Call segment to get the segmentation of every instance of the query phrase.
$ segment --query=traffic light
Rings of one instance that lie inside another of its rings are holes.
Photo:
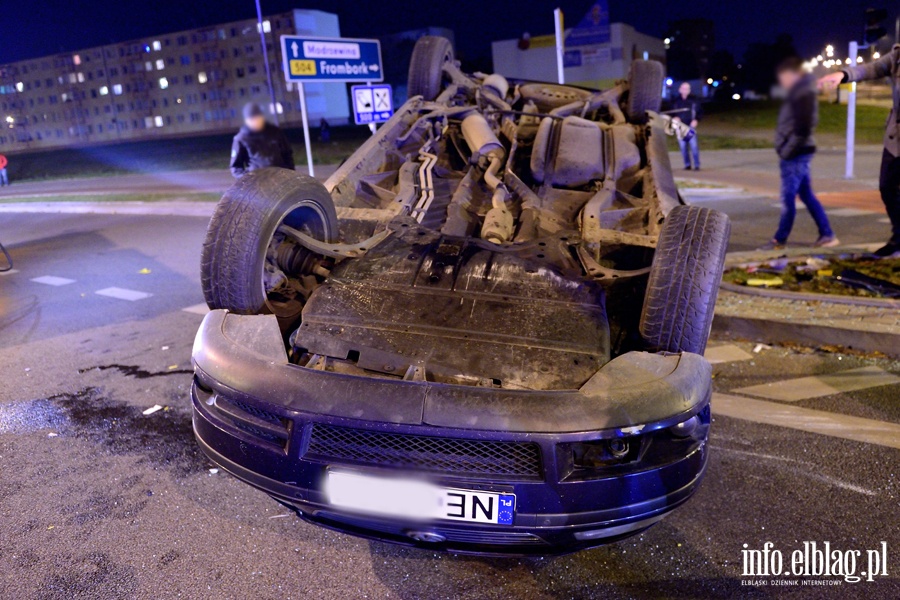
[[[888,17],[888,13],[886,9],[880,9],[868,8],[866,11],[866,26],[864,39],[866,44],[870,44],[874,43],[886,35],[887,31],[883,24]]]

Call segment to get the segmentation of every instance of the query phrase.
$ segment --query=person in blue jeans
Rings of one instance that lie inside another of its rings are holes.
[[[673,102],[671,112],[672,118],[680,121],[695,129],[697,128],[701,114],[700,102],[691,94],[691,85],[687,82],[683,82],[679,87],[679,94]],[[678,138],[678,143],[683,157],[685,170],[691,170],[693,161],[693,170],[700,170],[699,146],[696,134],[687,139]]]
[[[832,230],[827,216],[821,204],[813,192],[810,173],[810,164],[816,151],[813,133],[818,121],[818,105],[816,79],[803,69],[803,61],[798,57],[789,57],[780,63],[777,69],[778,82],[787,94],[779,114],[775,138],[775,147],[780,159],[782,213],[778,228],[772,240],[760,249],[780,249],[786,245],[796,217],[796,197],[800,197],[818,228],[819,235],[814,247],[830,247],[839,245],[839,241]]]

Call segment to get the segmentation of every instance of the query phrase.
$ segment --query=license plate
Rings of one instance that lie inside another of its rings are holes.
[[[486,492],[442,487],[428,482],[411,479],[379,477],[355,472],[329,470],[326,475],[325,490],[328,501],[331,505],[356,512],[419,521],[438,520],[448,520],[505,525],[513,525],[516,499],[514,494]]]

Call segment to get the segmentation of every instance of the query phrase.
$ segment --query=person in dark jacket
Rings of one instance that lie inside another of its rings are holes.
[[[881,79],[889,76],[893,89],[893,104],[886,127],[879,182],[879,191],[892,226],[892,234],[887,244],[875,251],[875,255],[882,257],[900,256],[900,45],[896,45],[876,61],[855,65],[848,65],[840,71],[826,75],[818,81],[821,87],[833,88],[842,83]]]
[[[692,128],[696,129],[701,116],[700,102],[691,94],[691,85],[687,82],[683,82],[679,88],[679,94],[673,102],[671,112],[672,118],[687,124]],[[691,158],[693,158],[693,166],[694,170],[700,170],[699,147],[696,133],[688,139],[678,139],[684,162],[684,168],[690,171],[692,167]]]
[[[285,134],[279,127],[267,122],[261,108],[256,103],[248,103],[243,107],[244,125],[233,139],[230,168],[233,175],[238,178],[251,171],[267,167],[279,167],[293,170],[295,167],[292,148]]]
[[[799,57],[793,56],[782,61],[777,68],[778,83],[787,94],[779,113],[775,135],[775,149],[780,159],[782,212],[778,228],[772,240],[761,249],[777,249],[785,246],[796,216],[796,198],[798,194],[816,224],[819,234],[814,247],[830,247],[838,245],[839,241],[833,232],[824,209],[812,190],[810,171],[810,164],[816,150],[813,133],[818,121],[818,102],[815,78],[804,70],[802,61]]]

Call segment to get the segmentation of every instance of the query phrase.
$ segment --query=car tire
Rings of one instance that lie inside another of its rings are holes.
[[[333,200],[324,186],[314,178],[281,168],[266,168],[246,174],[230,187],[219,202],[211,219],[202,249],[201,264],[201,285],[206,303],[212,309],[224,309],[241,314],[273,313],[284,318],[296,317],[300,312],[296,304],[289,311],[281,310],[285,305],[273,303],[266,292],[265,276],[270,245],[278,227],[283,223],[323,241],[332,242],[338,239],[338,221]]]
[[[648,120],[647,111],[660,112],[664,79],[664,68],[662,64],[656,61],[644,60],[634,60],[631,64],[628,80],[628,92],[624,110],[629,121],[634,123],[643,124]]]
[[[437,98],[444,86],[443,64],[454,60],[454,53],[452,43],[446,38],[438,36],[422,36],[416,43],[411,57],[408,75],[408,97],[421,96],[427,101],[431,101]]]
[[[639,327],[645,348],[651,351],[704,353],[709,336],[730,233],[730,221],[724,213],[715,210],[693,206],[678,206],[671,210],[662,227],[649,276]]]

